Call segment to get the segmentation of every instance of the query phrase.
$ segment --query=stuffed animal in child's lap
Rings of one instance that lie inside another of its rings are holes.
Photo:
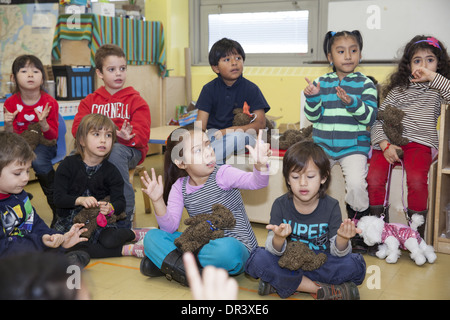
[[[73,218],[73,223],[83,223],[84,227],[88,229],[87,231],[81,234],[81,236],[86,238],[90,238],[97,228],[104,227],[109,224],[112,224],[127,217],[126,212],[122,212],[121,214],[117,215],[113,213],[110,215],[105,216],[99,212],[98,206],[93,208],[84,208]],[[109,196],[100,201],[110,202]]]
[[[224,229],[230,229],[234,227],[236,222],[233,213],[226,207],[220,204],[216,204],[212,206],[212,214],[200,214],[188,218],[183,222],[189,226],[174,242],[179,249],[184,252],[192,252],[196,253],[206,244],[211,240],[212,240],[224,237]]]
[[[288,270],[294,271],[300,269],[304,271],[312,271],[319,268],[326,262],[327,258],[326,254],[322,253],[317,254],[312,250],[304,243],[300,241],[288,241],[285,251],[279,260],[278,263],[280,267],[290,269]]]
[[[23,138],[27,141],[33,151],[39,144],[41,144],[47,146],[55,146],[56,144],[56,139],[49,140],[44,137],[39,123],[37,122],[33,122],[35,123],[30,123],[25,131],[20,134]]]
[[[255,120],[256,119],[256,115],[249,112],[249,107],[247,103],[245,101],[244,106],[244,108],[237,108],[233,109],[233,112],[234,116],[232,125],[235,126],[243,126],[249,124]],[[266,143],[271,143],[271,130],[274,129],[272,122],[270,121],[266,118],[265,120],[266,124],[266,130],[267,128],[266,135],[267,133],[266,139],[262,139],[264,140],[268,142]]]
[[[437,257],[432,246],[426,244],[426,242],[421,238],[417,228],[424,223],[424,217],[415,213],[411,218],[411,222],[410,226],[396,223],[385,223],[383,217],[371,216],[364,216],[358,222],[357,227],[362,230],[361,236],[369,247],[380,243],[376,256],[381,259],[385,259],[389,263],[396,263],[401,253],[400,248],[404,250],[409,250],[411,259],[418,265],[422,265],[427,261],[433,264]]]

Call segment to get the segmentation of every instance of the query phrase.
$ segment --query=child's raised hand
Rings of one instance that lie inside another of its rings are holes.
[[[281,238],[287,238],[292,232],[292,228],[290,224],[281,223],[279,226],[270,224],[266,226],[266,229],[271,230],[273,231],[275,235]]]
[[[81,234],[87,231],[87,228],[83,228],[84,224],[80,223],[77,223],[72,225],[71,229],[66,233],[63,236],[64,242],[63,240],[62,247],[65,248],[69,248],[75,245],[80,242],[87,241],[88,241],[88,238],[81,237]]]
[[[121,128],[121,129],[116,131],[117,135],[117,137],[119,137],[123,139],[128,141],[132,139],[136,134],[131,132],[133,128],[132,125],[126,120],[124,120],[123,124]]]
[[[433,81],[436,76],[437,73],[423,67],[418,67],[420,68],[415,69],[412,74],[413,79],[410,81],[415,82],[429,82]]]
[[[48,101],[44,108],[43,110],[42,107],[38,107],[34,108],[34,110],[38,118],[38,121],[41,123],[45,121],[46,123],[46,120],[50,112],[51,108],[51,106],[49,106]]]
[[[5,125],[8,124],[12,125],[13,122],[16,116],[19,112],[19,110],[17,110],[13,113],[7,112],[9,111],[5,108],[3,108],[4,116],[4,121]]]
[[[320,82],[317,83],[317,86],[315,86],[313,82],[311,82],[306,76],[305,79],[307,81],[308,85],[304,90],[305,97],[306,96],[316,95],[320,93]]]
[[[356,235],[356,233],[362,233],[361,229],[360,229],[356,227],[354,222],[350,219],[345,219],[341,224],[341,225],[337,232],[337,235],[348,241],[350,239]]]
[[[269,143],[265,143],[262,139],[263,130],[259,130],[258,137],[256,142],[255,147],[249,146],[251,145],[246,145],[246,147],[249,151],[249,152],[253,159],[258,170],[261,171],[265,170],[266,164],[267,164],[272,153],[271,152],[270,145]]]
[[[154,168],[151,168],[151,172],[152,176],[151,179],[147,172],[146,170],[141,178],[142,181],[145,187],[146,188],[142,188],[142,191],[148,195],[150,199],[154,202],[161,199],[162,198],[164,189],[162,181],[162,177],[160,174],[157,179],[156,176]]]
[[[346,91],[340,87],[336,87],[337,95],[345,105],[350,105],[352,101],[351,97],[347,95]]]
[[[195,300],[233,300],[237,299],[238,291],[238,285],[235,279],[230,277],[224,269],[214,267],[210,265],[205,267],[202,271],[202,275],[200,275],[197,264],[193,255],[190,251],[183,254],[183,261],[192,295]]]

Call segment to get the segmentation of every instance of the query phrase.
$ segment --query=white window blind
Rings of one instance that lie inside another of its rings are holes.
[[[209,50],[215,42],[225,37],[238,41],[242,46],[246,54],[259,53],[308,53],[308,26],[309,10],[301,10],[297,11],[259,12],[208,14],[209,36]]]

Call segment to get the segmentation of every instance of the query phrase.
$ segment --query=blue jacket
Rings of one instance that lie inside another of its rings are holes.
[[[332,72],[320,77],[314,81],[315,86],[320,81],[320,93],[316,95],[306,97],[305,112],[306,118],[313,123],[313,137],[314,141],[321,146],[331,159],[338,159],[353,154],[362,154],[367,156],[370,149],[370,132],[366,129],[373,124],[377,115],[377,91],[375,86],[371,80],[364,75],[358,72],[352,73],[348,75],[340,81],[336,73]],[[336,90],[337,85],[343,88],[352,100],[349,105],[345,105],[337,95]]]
[[[19,194],[11,194],[8,198],[0,200],[0,212],[1,216],[0,223],[1,227],[0,232],[0,257],[4,257],[27,252],[38,251],[43,251],[49,248],[44,245],[41,238],[45,234],[53,235],[51,234],[59,233],[49,228],[43,220],[38,215],[32,206],[27,193],[23,191]]]

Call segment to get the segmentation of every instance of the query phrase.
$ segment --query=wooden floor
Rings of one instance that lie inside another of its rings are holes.
[[[366,278],[363,284],[359,286],[361,300],[383,300],[414,299],[420,300],[437,299],[450,299],[450,255],[438,254],[437,261],[433,264],[426,264],[422,266],[416,266],[406,251],[402,255],[397,264],[388,264],[383,260],[365,255],[367,270]],[[135,300],[147,299],[158,300],[183,300],[192,299],[188,288],[182,286],[175,282],[170,282],[163,277],[151,279],[142,275],[139,270],[140,259],[132,257],[119,257],[121,258],[92,259],[84,274],[93,300],[107,300],[112,299]],[[239,293],[238,298],[244,300],[281,300],[277,294],[262,297],[257,294],[258,281],[242,274],[235,277],[239,285]],[[138,177],[135,177],[136,195],[136,223],[138,227],[144,227],[157,226],[154,214],[145,214],[143,198]],[[32,202],[38,213],[49,224],[51,219],[42,191],[37,182],[30,182],[26,190],[34,195]],[[144,164],[147,170],[154,167],[158,175],[163,173],[163,155],[148,156]],[[261,224],[252,224],[260,246],[265,244],[266,233],[265,226]],[[294,295],[289,298],[295,300],[312,300],[311,296],[303,293]]]

